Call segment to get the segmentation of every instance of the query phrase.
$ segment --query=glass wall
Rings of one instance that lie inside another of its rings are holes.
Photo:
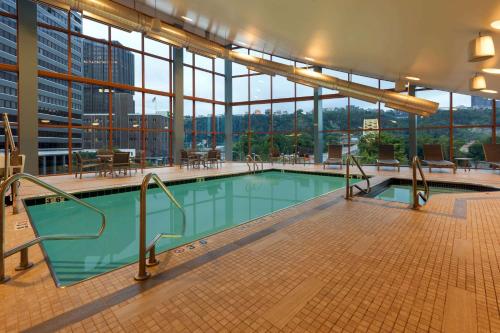
[[[233,105],[234,159],[243,160],[248,153],[257,153],[264,159],[268,159],[270,152],[273,150],[283,154],[289,154],[300,152],[310,156],[310,161],[313,161],[313,89],[309,87],[292,82],[281,76],[271,76],[252,71],[239,64],[233,64],[232,70],[233,78]],[[293,65],[308,68],[307,65],[256,51],[237,47],[235,51],[289,65]]]
[[[38,28],[39,104],[39,165],[41,174],[71,173],[75,162],[74,154],[78,153],[88,157],[94,157],[102,151],[119,151],[130,152],[131,158],[144,166],[170,165],[172,161],[171,147],[172,127],[172,63],[170,46],[149,38],[138,32],[127,32],[87,18],[78,12],[54,8],[38,3]]]
[[[185,131],[185,138],[184,142],[187,149],[202,150],[207,150],[213,147],[224,151],[224,130],[225,114],[224,110],[225,92],[224,67],[224,60],[219,58],[213,59],[189,52],[184,49],[184,96],[185,100],[184,109]]]

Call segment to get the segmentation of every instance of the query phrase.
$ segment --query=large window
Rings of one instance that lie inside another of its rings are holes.
[[[78,12],[60,9],[38,4],[38,21],[39,113],[39,165],[41,174],[48,174],[72,172],[75,161],[74,153],[79,153],[91,158],[101,151],[121,151],[130,152],[131,158],[146,167],[172,164],[171,143],[172,129],[172,65],[170,45],[148,38],[137,32],[127,32],[87,18]]]
[[[185,147],[189,149],[200,150],[207,150],[213,147],[223,150],[225,140],[223,139],[225,114],[224,111],[225,89],[224,70],[224,60],[209,58],[184,50],[184,96],[185,100],[184,109],[185,131]]]

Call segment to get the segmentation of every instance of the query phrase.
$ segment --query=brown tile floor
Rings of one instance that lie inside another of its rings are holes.
[[[140,284],[133,280],[136,264],[67,288],[56,288],[38,245],[30,250],[31,260],[37,264],[29,271],[15,272],[18,256],[6,259],[7,271],[13,280],[0,286],[0,332],[22,331],[45,332],[57,330],[77,332],[118,331],[157,332],[276,332],[280,331],[345,332],[500,332],[500,192],[437,195],[420,211],[408,210],[406,205],[363,198],[345,201],[341,190],[301,205],[290,208],[211,237],[206,245],[181,253],[168,252],[160,255],[161,264],[150,270],[154,277]],[[143,176],[102,179],[87,174],[82,181],[69,176],[45,177],[45,181],[69,191],[134,184],[139,184]],[[473,171],[468,174],[461,170],[455,176],[445,171],[429,174],[430,179],[487,184],[500,187],[500,174],[489,171]],[[246,164],[228,164],[221,170],[203,170],[189,171],[169,168],[155,170],[164,180],[223,173],[245,172]],[[6,227],[6,249],[34,236],[30,228],[16,230],[15,226],[27,221],[26,213],[9,215]],[[367,168],[378,180],[393,176],[408,178],[410,171],[404,168],[398,173]],[[29,184],[22,184],[22,195],[31,196],[45,191]],[[307,171],[323,170],[318,166],[292,166]]]

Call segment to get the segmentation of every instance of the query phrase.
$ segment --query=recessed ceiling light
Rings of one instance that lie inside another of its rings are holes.
[[[492,94],[496,94],[499,93],[495,90],[486,89],[482,89],[481,92]]]
[[[491,27],[495,29],[500,30],[500,20],[495,20],[497,21],[493,21],[491,24]]]
[[[500,68],[483,68],[482,71],[489,74],[500,74]]]
[[[304,57],[305,60],[310,61],[314,61],[314,58],[308,57]]]
[[[419,81],[420,79],[420,78],[412,76],[406,76],[405,78],[412,81]]]
[[[191,22],[194,20],[186,16],[181,16],[182,19],[186,21]]]

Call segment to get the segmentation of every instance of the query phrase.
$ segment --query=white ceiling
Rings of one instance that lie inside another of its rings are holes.
[[[500,31],[492,31],[489,25],[491,21],[500,19],[500,0],[310,0],[306,1],[288,0],[156,0],[157,15],[167,22],[181,24],[185,29],[208,37],[222,43],[243,42],[254,49],[281,56],[305,61],[303,57],[313,57],[316,63],[336,69],[392,80],[409,75],[420,77],[422,85],[445,90],[469,93],[467,80],[486,63],[468,63],[467,58],[468,43],[481,31],[490,31],[495,41],[497,55],[493,65],[500,69]],[[114,1],[135,8],[154,16],[155,0],[124,0]],[[495,76],[486,74],[488,89],[500,90],[500,75]],[[188,16],[194,22],[184,22],[180,16]],[[500,98],[500,94],[482,96]]]

